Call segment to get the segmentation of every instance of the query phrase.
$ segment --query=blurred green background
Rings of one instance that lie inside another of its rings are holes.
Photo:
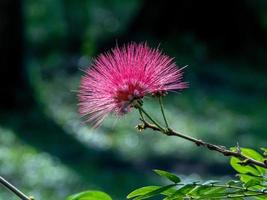
[[[187,134],[229,147],[237,144],[246,147],[259,148],[267,145],[267,36],[267,0],[214,1],[210,0],[199,1],[189,0],[124,0],[0,0],[0,86],[1,90],[0,105],[0,174],[17,186],[26,193],[33,195],[37,199],[47,199],[54,200],[63,199],[68,195],[87,189],[98,189],[107,192],[116,200],[122,200],[132,190],[143,185],[160,184],[162,180],[154,176],[151,170],[157,168],[174,172],[182,176],[185,180],[213,178],[224,179],[235,174],[228,164],[228,158],[199,148],[188,142],[159,135],[147,130],[144,134],[139,134],[134,128],[138,121],[137,114],[134,112],[120,119],[109,117],[99,129],[93,129],[82,123],[77,112],[77,100],[76,95],[82,70],[89,66],[92,58],[116,45],[132,41],[140,42],[147,41],[152,48],[159,45],[164,52],[175,58],[178,66],[190,65],[185,70],[185,80],[190,82],[190,88],[180,93],[171,93],[164,99],[167,115],[173,128]],[[160,117],[158,103],[151,98],[145,101],[145,107],[156,116]],[[0,199],[17,199],[0,186]]]

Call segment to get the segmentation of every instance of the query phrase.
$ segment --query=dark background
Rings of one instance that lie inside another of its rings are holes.
[[[133,41],[140,42],[147,41],[150,46],[157,47],[160,43],[160,48],[175,59],[178,66],[190,65],[185,69],[185,80],[190,82],[190,88],[178,94],[169,94],[165,99],[167,113],[172,127],[187,134],[229,147],[238,144],[260,150],[267,142],[267,69],[266,65],[267,61],[267,4],[265,0],[204,1],[184,0],[177,1],[157,0],[131,0],[127,1],[119,0],[76,0],[26,0],[22,1],[10,0],[0,0],[0,174],[5,177],[27,193],[34,195],[38,199],[64,199],[67,195],[86,189],[99,189],[110,193],[114,199],[122,199],[132,190],[142,185],[162,183],[152,174],[151,169],[158,168],[173,171],[180,175],[186,180],[195,180],[213,178],[224,179],[235,174],[228,164],[228,158],[198,148],[187,142],[180,139],[175,140],[147,131],[143,134],[138,134],[134,127],[138,122],[137,113],[132,113],[119,120],[111,117],[98,129],[94,130],[82,123],[78,114],[76,94],[82,69],[90,65],[91,59],[99,53],[121,44]],[[158,106],[152,99],[148,99],[144,105],[159,118]],[[0,199],[12,199],[11,194],[0,188]]]

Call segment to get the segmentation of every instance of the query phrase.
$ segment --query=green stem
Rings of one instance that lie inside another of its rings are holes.
[[[229,194],[225,196],[212,197],[214,198],[212,199],[230,199],[234,198],[233,199],[245,197],[253,197],[267,195],[263,193],[250,194],[246,194],[244,191],[244,194]]]
[[[166,116],[164,110],[163,101],[162,100],[162,96],[159,96],[159,102],[161,110],[161,112],[163,116],[164,121],[166,126],[166,128],[170,128],[169,127]]]
[[[238,186],[226,184],[209,184],[208,186],[212,187],[227,188],[235,189],[240,190],[246,190],[243,192],[247,191],[245,192],[253,192],[267,195],[267,192],[262,191],[258,190],[254,190],[247,188],[245,188]],[[204,186],[204,184],[201,184],[197,183],[194,185]]]
[[[165,132],[165,129],[157,122],[140,106],[138,106],[138,108],[139,112],[144,113],[152,123],[158,127],[160,131]],[[142,115],[141,116],[142,118]]]
[[[242,197],[248,197],[261,196],[266,195],[267,197],[267,192],[265,191],[249,189],[250,188],[245,188],[237,186],[230,185],[226,184],[227,185],[221,184],[211,184],[207,185],[204,185],[206,186],[221,188],[228,188],[236,190],[240,190],[239,191],[235,191],[226,193],[227,194],[222,194],[221,196],[217,196],[211,197],[214,199],[228,199]],[[195,183],[191,185],[199,186],[205,186],[203,185],[204,184],[199,183]],[[205,195],[202,197],[197,197],[197,199],[206,199]],[[189,196],[190,198],[195,199],[195,197],[193,196]],[[244,194],[236,194],[234,193],[239,193],[237,192],[241,192]],[[186,185],[184,184],[176,184],[179,185]]]
[[[141,110],[138,108],[138,110],[142,120],[144,121],[145,119]]]

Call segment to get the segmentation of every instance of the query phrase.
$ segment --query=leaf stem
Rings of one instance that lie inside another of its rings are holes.
[[[257,190],[255,190],[238,186],[226,184],[209,184],[194,183],[188,185],[202,186],[206,186],[220,188],[229,188],[235,190],[235,191],[225,193],[221,193],[221,195],[220,196],[218,192],[218,196],[213,196],[212,199],[223,199],[221,198],[228,199],[240,197],[249,197],[258,196],[267,195],[267,191]],[[205,194],[202,198],[201,196],[199,197],[189,196],[190,198],[195,199],[206,199]],[[187,184],[183,184],[179,183],[175,185],[185,186]],[[237,193],[244,193],[242,194],[235,194]]]
[[[31,197],[26,196],[26,195],[13,185],[7,181],[7,180],[0,176],[0,183],[5,187],[16,195],[22,200],[33,200],[33,198]]]

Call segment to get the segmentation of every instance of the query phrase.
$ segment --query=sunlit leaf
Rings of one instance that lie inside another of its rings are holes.
[[[250,181],[258,182],[259,184],[262,183],[267,180],[267,179],[262,176],[255,176],[247,174],[237,174],[237,175],[243,183],[246,183]]]
[[[180,188],[174,193],[170,196],[166,198],[165,199],[165,200],[169,200],[180,199],[178,198],[183,197],[191,191],[197,187],[199,187],[194,184],[190,184],[186,185]]]
[[[267,198],[267,194],[265,195],[257,196],[256,199],[262,200],[266,200]]]
[[[243,185],[247,188],[254,186],[262,184],[260,183],[262,182],[256,179],[252,179],[250,180]]]
[[[267,156],[267,148],[261,148],[262,152],[263,150],[263,155],[266,156]]]
[[[199,196],[200,197],[204,195],[214,194],[218,193],[222,193],[226,191],[226,188],[214,186],[208,185],[202,185],[200,188],[200,186],[194,190],[192,194],[195,196]]]
[[[176,189],[172,187],[167,190],[161,193],[161,194],[166,196],[170,196],[175,193],[177,189]]]
[[[172,173],[162,170],[155,169],[154,172],[159,175],[163,177],[165,177],[171,181],[175,183],[177,183],[181,182],[181,179],[179,177]]]
[[[238,172],[242,174],[250,173],[251,174],[258,176],[262,175],[265,173],[266,169],[263,168],[258,166],[242,165],[243,164],[239,164],[243,162],[239,159],[234,157],[232,157],[230,163],[233,168]],[[264,160],[263,156],[254,150],[252,149],[245,148],[241,148],[241,150],[242,154],[249,157],[262,162]],[[238,148],[234,147],[230,150],[236,151],[237,149]]]
[[[203,195],[199,198],[198,199],[204,200],[211,199],[234,199],[236,200],[243,199],[243,197],[240,197],[244,194],[244,190],[240,189],[236,189],[232,191],[226,191],[226,187],[225,190],[221,192],[215,193],[217,192],[210,192],[209,194]]]
[[[210,193],[201,195],[198,199],[205,200],[214,198],[215,199],[224,199],[223,197],[227,196],[227,192],[221,191],[223,192],[218,192],[220,191],[216,192],[213,191],[211,192]]]
[[[103,192],[99,191],[85,191],[83,192],[69,196],[67,199],[68,200],[112,200],[112,198],[107,194]]]
[[[220,187],[209,187],[205,189],[202,189],[199,193],[198,192],[199,196],[203,197],[201,196],[206,196],[206,197],[210,195],[211,196],[215,195],[213,196],[215,196],[219,194],[225,194],[226,190],[226,188]]]
[[[242,174],[250,173],[254,175],[260,175],[261,173],[255,168],[251,166],[247,165],[248,166],[243,166],[239,164],[241,162],[240,159],[238,159],[234,157],[232,157],[230,161],[231,166],[238,172]]]
[[[176,186],[176,184],[172,184],[170,185],[164,186],[152,191],[145,194],[146,195],[139,196],[133,199],[136,200],[147,199],[154,196],[161,194],[162,194],[166,191],[175,186]]]
[[[138,196],[147,194],[148,193],[156,190],[160,188],[160,186],[144,186],[146,187],[139,188],[133,191],[129,194],[127,196],[128,199]]]

